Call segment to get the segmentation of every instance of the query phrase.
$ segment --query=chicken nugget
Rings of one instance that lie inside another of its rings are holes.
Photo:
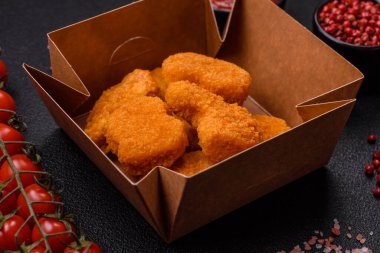
[[[154,95],[159,90],[152,78],[149,71],[137,69],[130,73],[123,78],[122,82],[114,86],[103,92],[101,96],[95,104],[87,119],[86,126],[84,130],[89,137],[99,146],[103,145],[105,141],[104,134],[108,119],[110,113],[117,108],[132,96]]]
[[[224,103],[223,98],[207,91],[206,89],[194,87],[197,85],[186,81],[177,81],[169,84],[167,91],[165,95],[165,100],[169,106],[172,111],[187,121],[192,123],[196,128],[195,122],[196,124],[196,118],[201,115],[201,112],[205,112],[209,108],[214,105],[217,106]]]
[[[258,115],[253,115],[254,120],[255,119],[257,126],[258,129],[261,134],[262,138],[263,141],[269,139],[286,131],[290,129],[286,122],[282,119],[271,116],[266,115],[262,115],[256,114]]]
[[[184,128],[188,139],[189,144],[186,150],[187,152],[199,150],[201,149],[198,143],[199,141],[197,132],[195,128],[185,120],[177,115],[174,114],[175,117],[180,120],[184,124]]]
[[[159,89],[158,96],[162,99],[164,100],[165,94],[168,84],[165,80],[162,74],[162,69],[160,68],[156,68],[150,72]]]
[[[195,151],[193,152],[185,153],[180,159],[176,161],[172,168],[172,170],[185,175],[190,176],[211,166],[212,164],[202,151]]]
[[[124,84],[127,90],[125,91],[131,94],[137,95],[150,96],[155,96],[159,92],[159,88],[156,83],[152,76],[150,71],[146,70],[137,69],[132,72],[128,74],[122,79],[121,84]]]
[[[166,82],[172,82],[186,80],[196,84],[203,88],[220,96],[223,97],[226,102],[242,104],[245,100],[247,98],[252,79],[249,73],[235,64],[196,53],[186,52],[188,53],[179,53],[168,57],[162,64],[162,74]]]
[[[180,157],[184,154],[188,142],[183,123],[174,117],[167,114],[165,103],[157,97],[135,96],[127,100],[111,113],[110,113],[105,133],[106,141],[108,146],[107,149],[118,157],[119,162],[124,166],[123,169],[128,175],[139,176],[147,174],[150,170],[157,166],[169,167]]]
[[[187,81],[181,81],[170,83],[165,95],[166,101],[173,111],[178,113],[191,122],[198,132],[199,144],[207,158],[214,163],[218,162],[259,143],[261,140],[255,121],[250,113],[246,109],[235,104],[229,104],[223,101],[221,97]]]

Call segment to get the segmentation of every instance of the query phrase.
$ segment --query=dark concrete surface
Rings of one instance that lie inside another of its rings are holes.
[[[64,188],[63,196],[67,212],[76,214],[78,223],[84,229],[88,238],[99,243],[106,252],[276,252],[281,249],[289,250],[307,239],[316,228],[328,233],[335,218],[340,219],[342,226],[352,225],[354,232],[365,233],[368,239],[366,245],[378,252],[380,248],[380,201],[373,198],[371,191],[375,184],[375,179],[370,179],[364,176],[362,168],[370,159],[370,152],[380,145],[371,146],[366,143],[366,136],[372,132],[380,134],[380,103],[379,94],[368,94],[360,96],[329,164],[325,167],[244,207],[237,210],[167,246],[127,201],[56,124],[32,86],[20,65],[24,62],[48,72],[50,63],[48,54],[46,33],[50,31],[126,4],[131,1],[119,0],[54,0],[0,0],[0,45],[5,49],[3,59],[7,62],[10,74],[10,84],[8,90],[17,102],[17,111],[28,118],[29,128],[25,135],[27,140],[34,142],[43,153],[43,167],[62,181]],[[318,2],[314,0],[288,0],[285,7],[287,12],[310,29],[313,10]],[[343,247],[352,248],[357,245],[354,240],[339,239]],[[374,236],[368,236],[369,231],[374,231]]]

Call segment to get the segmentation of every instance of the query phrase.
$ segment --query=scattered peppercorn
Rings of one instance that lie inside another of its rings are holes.
[[[380,154],[380,150],[377,150],[372,153],[372,164],[366,165],[364,168],[364,170],[367,175],[372,176],[374,173],[375,168],[377,172],[376,180],[378,186],[374,189],[372,191],[374,196],[380,198]],[[368,142],[371,143],[370,139],[371,140],[376,140],[376,136],[372,134],[368,136]]]
[[[347,43],[365,46],[380,46],[380,3],[372,1],[350,0],[335,0],[329,2],[323,6],[318,14],[318,21],[324,31],[339,40]]]
[[[373,153],[372,158],[373,160],[376,159],[380,160],[380,151],[376,151],[374,152]]]
[[[380,197],[380,188],[375,188],[373,191],[373,195],[376,197]]]
[[[378,168],[380,167],[380,160],[376,159],[375,158],[372,162],[375,167]]]
[[[368,136],[368,143],[373,144],[376,142],[376,135],[372,134]],[[368,26],[367,28],[369,28]]]
[[[373,175],[374,173],[374,165],[366,165],[365,168],[365,173],[368,175]]]
[[[376,178],[377,178],[377,183],[380,183],[380,174],[378,174]]]

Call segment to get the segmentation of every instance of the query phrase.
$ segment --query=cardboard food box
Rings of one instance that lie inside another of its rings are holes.
[[[56,121],[152,226],[166,242],[170,242],[222,216],[227,213],[264,195],[328,163],[343,128],[355,103],[355,97],[363,78],[359,71],[270,1],[266,0],[242,0],[237,2],[225,31],[226,39],[219,34],[209,0],[143,0],[61,29],[48,34],[53,77],[27,65],[24,66],[34,85]],[[83,132],[84,123],[89,111],[104,90],[119,82],[125,74],[137,68],[152,69],[160,65],[167,56],[182,51],[191,51],[213,56],[233,62],[250,72],[254,80],[246,104],[252,112],[271,114],[285,119],[293,127],[289,131],[233,156],[191,177],[184,176],[163,167],[156,167],[148,175],[139,179],[126,176],[117,162],[104,154]]]

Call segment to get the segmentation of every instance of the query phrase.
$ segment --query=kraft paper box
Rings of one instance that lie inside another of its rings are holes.
[[[23,65],[37,90],[56,121],[152,226],[166,242],[170,242],[306,174],[327,164],[355,102],[355,97],[363,78],[359,71],[271,2],[267,0],[241,0],[237,2],[223,36],[219,34],[209,0],[143,0],[61,29],[48,34],[52,72],[52,77],[28,65]],[[291,125],[291,130],[246,150],[191,177],[186,177],[163,167],[156,167],[145,177],[138,179],[126,176],[117,162],[104,154],[83,132],[86,117],[102,91],[119,82],[125,74],[137,68],[152,69],[160,65],[165,58],[173,53],[191,51],[213,56],[233,62],[250,72],[253,78],[250,95],[245,104],[251,112],[271,114],[285,119]]]

